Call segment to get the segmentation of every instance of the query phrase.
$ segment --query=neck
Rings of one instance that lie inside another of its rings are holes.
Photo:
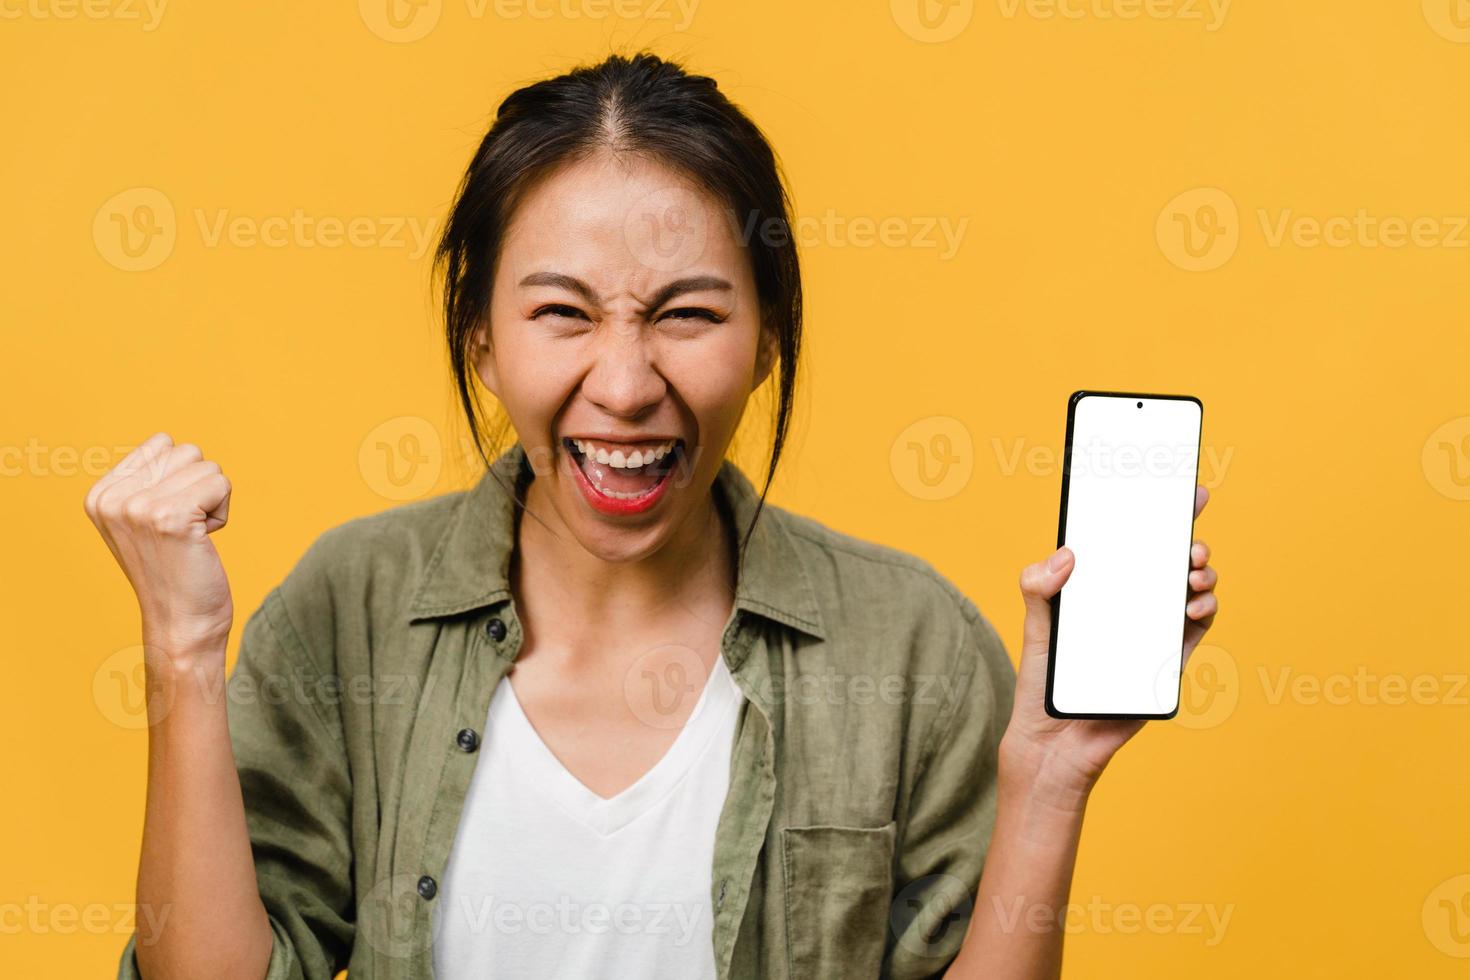
[[[722,511],[711,492],[656,552],[632,561],[607,561],[586,550],[559,520],[537,481],[533,479],[526,492],[527,512],[518,521],[517,546],[512,567],[513,590],[528,613],[545,612],[536,619],[545,624],[562,623],[571,634],[589,629],[603,636],[644,634],[660,620],[694,615],[701,619],[727,616],[735,595],[734,550]]]

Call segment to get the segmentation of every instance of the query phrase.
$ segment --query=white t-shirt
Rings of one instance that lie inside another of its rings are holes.
[[[602,799],[575,778],[547,747],[524,714],[507,676],[493,695],[481,747],[433,914],[435,976],[441,980],[501,978],[714,978],[711,889],[714,837],[728,787],[731,750],[741,694],[719,656],[695,707],[666,755],[636,782],[612,798]]]

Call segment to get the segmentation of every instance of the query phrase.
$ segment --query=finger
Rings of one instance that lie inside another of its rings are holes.
[[[213,472],[205,475],[190,488],[189,492],[195,495],[196,504],[204,514],[206,533],[212,533],[227,524],[231,491],[232,487],[228,479],[216,466]]]
[[[1218,580],[1218,575],[1213,566],[1207,566],[1203,568],[1191,571],[1188,576],[1188,582],[1191,589],[1197,591],[1207,591],[1214,588]]]
[[[1026,609],[1023,637],[1023,656],[1028,651],[1046,651],[1049,646],[1051,626],[1051,599],[1062,587],[1070,576],[1075,563],[1075,554],[1063,546],[1043,561],[1032,564],[1023,569],[1020,578],[1020,587]]]
[[[172,473],[156,486],[145,491],[149,498],[180,509],[182,518],[190,522],[204,518],[206,534],[226,524],[228,508],[229,482],[223,477],[220,465],[212,460],[199,460],[186,464]],[[223,502],[225,513],[217,513]]]
[[[1218,600],[1213,592],[1207,592],[1194,596],[1186,605],[1186,616],[1190,619],[1200,622],[1210,619],[1215,615],[1218,609]]]
[[[1211,554],[1208,545],[1203,541],[1197,540],[1192,543],[1191,552],[1191,566],[1196,569],[1202,569],[1207,565]]]
[[[1198,517],[1209,501],[1210,497],[1209,491],[1202,485],[1197,485],[1196,490],[1194,513],[1195,517]]]
[[[221,472],[219,464],[213,460],[201,460],[183,465],[172,472],[158,484],[147,491],[148,495],[157,500],[165,500],[177,496],[192,496],[188,493],[192,487],[206,477]]]
[[[202,521],[206,535],[225,525],[230,487],[218,464],[212,461],[198,461],[172,474],[157,486],[140,492],[126,502],[124,507],[130,522],[136,526],[145,526],[154,531],[172,535],[183,534]],[[218,514],[223,503],[225,514]]]
[[[148,460],[172,446],[172,441],[166,432],[158,432],[135,448],[98,480],[88,492],[84,505],[89,515],[95,516],[98,512],[98,502],[104,491],[121,481],[131,476],[147,464]]]
[[[1184,629],[1185,651],[1185,664],[1192,652],[1199,644],[1213,624],[1216,614],[1213,610],[1201,619],[1191,619],[1188,614],[1188,604],[1187,609]],[[1213,593],[1207,593],[1211,601],[1216,603],[1215,610],[1219,609]]]
[[[99,527],[104,527],[108,522],[122,520],[125,516],[124,511],[131,500],[148,490],[151,486],[150,473],[162,465],[161,461],[172,448],[172,444],[165,435],[163,441],[158,442],[137,456],[129,470],[98,489],[93,505]]]
[[[118,475],[126,475],[135,471],[149,458],[155,456],[173,445],[171,437],[165,432],[160,431],[151,436],[137,447],[112,469],[112,473]]]
[[[167,434],[159,434],[164,437],[137,457],[126,472],[120,473],[118,478],[108,489],[129,496],[141,490],[154,487],[185,462],[202,457],[197,448],[189,444],[175,445]]]
[[[184,443],[173,446],[167,453],[155,458],[150,469],[153,477],[152,484],[160,484],[169,477],[188,466],[203,459],[203,451],[194,443]]]

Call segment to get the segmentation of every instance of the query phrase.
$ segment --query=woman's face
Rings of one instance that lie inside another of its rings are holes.
[[[688,180],[656,163],[598,154],[552,173],[530,191],[512,217],[494,274],[488,326],[476,336],[479,376],[502,403],[537,475],[531,492],[553,529],[569,532],[587,551],[608,561],[632,561],[655,553],[682,527],[708,515],[709,492],[750,395],[770,372],[775,339],[763,329],[750,261],[722,204]]]

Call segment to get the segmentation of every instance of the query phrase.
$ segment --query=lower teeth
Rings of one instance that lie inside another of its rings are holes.
[[[642,491],[627,492],[615,490],[601,486],[581,463],[587,458],[581,453],[575,454],[576,464],[590,483],[599,494],[613,499],[624,500],[633,500],[647,496],[657,489],[667,474],[659,473],[652,486]]]
[[[654,488],[645,491],[633,493],[615,491],[603,488],[594,484],[594,486],[600,494],[616,499],[627,500],[636,499],[648,495]]]

